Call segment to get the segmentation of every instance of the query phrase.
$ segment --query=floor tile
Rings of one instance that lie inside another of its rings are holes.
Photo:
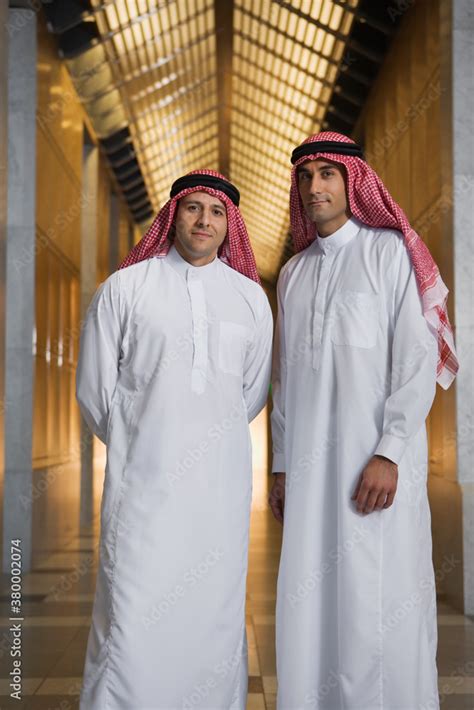
[[[248,679],[248,693],[263,693],[263,687],[262,678],[259,676],[254,676],[250,675]]]
[[[440,697],[440,710],[474,710],[474,695],[447,695]]]
[[[466,669],[470,669],[467,674],[472,674],[472,668],[474,656],[474,625],[469,625],[465,626],[440,626],[438,629],[438,652],[437,656],[438,672],[440,676],[457,675],[466,675]]]
[[[50,627],[55,626],[61,627],[74,626],[74,627],[83,626],[90,623],[90,615],[85,616],[47,616],[25,617],[23,624],[24,627],[33,626],[39,627],[50,626]]]
[[[473,706],[474,704],[474,677],[460,676],[439,676],[438,681],[438,688],[441,695],[449,696],[455,694],[473,694]]]
[[[255,625],[264,625],[275,626],[275,615],[264,615],[254,614],[253,616],[253,620]]]
[[[256,648],[249,647],[248,652],[248,672],[250,676],[260,676],[260,665],[259,660],[258,653]]]
[[[50,544],[41,551],[39,569],[25,576],[24,613],[24,701],[20,707],[24,710],[77,710],[95,590],[99,524],[97,519],[89,531],[82,529],[80,535],[69,536],[62,550]],[[277,689],[275,643],[276,584],[282,531],[272,518],[268,509],[261,505],[252,511],[246,614],[249,674],[248,710],[275,710]],[[456,612],[442,598],[438,603],[439,644],[438,659],[441,710],[474,710],[474,672],[467,659],[474,659],[474,621]],[[0,612],[9,613],[8,579],[4,574],[0,588]],[[0,699],[1,710],[10,710],[7,672],[0,679],[0,691],[6,691]],[[0,627],[0,638],[8,626]]]
[[[79,710],[79,696],[65,695],[36,695],[28,699],[25,708],[20,710]]]
[[[247,710],[266,710],[264,698],[263,694],[257,694],[249,693],[247,701]]]
[[[469,618],[460,614],[438,614],[437,618],[438,626],[473,626],[474,622]]]
[[[277,691],[277,680],[276,676],[268,676],[264,675],[262,678],[264,690],[265,694],[271,694],[271,693],[275,694]]]
[[[44,695],[78,695],[80,691],[82,680],[80,677],[52,677],[45,679],[35,694]]]
[[[35,677],[22,677],[22,695],[24,696],[33,694],[44,680],[40,677],[34,678]],[[10,686],[10,678],[0,678],[0,708],[3,708],[4,696],[9,696],[12,690]],[[21,704],[19,703],[16,705],[21,708]]]
[[[63,593],[62,598],[63,603],[83,602],[87,602],[88,605],[91,606],[93,602],[95,595],[93,591],[89,593]],[[50,604],[56,602],[54,594],[45,597],[43,602]]]

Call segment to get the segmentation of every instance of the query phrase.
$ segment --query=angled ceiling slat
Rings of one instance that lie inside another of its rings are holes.
[[[293,146],[320,127],[329,102],[351,24],[344,9],[330,0],[318,2],[267,2],[263,0],[235,0],[234,26],[235,46],[233,80],[234,100],[231,139],[231,170],[243,194],[242,207],[249,221],[249,228],[253,234],[259,266],[263,277],[272,281],[278,270],[288,229],[288,204],[289,158]]]
[[[212,114],[212,107],[216,105],[214,39],[211,0],[196,3],[187,1],[159,3],[144,0],[128,2],[118,1],[104,8],[97,4],[96,13],[102,17],[102,34],[104,41],[108,43],[112,61],[117,62],[122,78],[121,88],[128,111],[132,133],[137,145],[137,153],[155,209],[167,198],[166,178],[175,177],[190,168],[190,163],[198,158],[211,162],[216,148],[209,134],[204,152],[197,142],[186,146],[187,131],[184,127],[192,123],[193,108],[199,105],[200,113]],[[171,160],[171,167],[164,164],[165,159]]]
[[[92,0],[93,12],[105,52],[103,63],[112,73],[112,85],[90,84],[88,99],[91,108],[102,121],[113,121],[117,96],[121,101],[135,152],[152,205],[155,211],[167,198],[171,180],[196,167],[219,168],[238,184],[242,197],[242,210],[247,221],[262,278],[275,281],[288,233],[288,205],[289,157],[292,148],[309,133],[318,130],[324,121],[359,2],[364,0],[295,0],[291,2],[262,0]],[[358,95],[347,86],[341,94],[341,101],[331,109],[340,113],[359,105]],[[139,186],[137,196],[144,193]]]

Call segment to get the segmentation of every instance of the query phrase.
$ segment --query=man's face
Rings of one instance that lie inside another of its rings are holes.
[[[175,222],[175,245],[180,254],[189,261],[202,265],[213,260],[227,233],[227,216],[225,204],[217,198],[203,191],[196,191],[185,196],[179,200]]]
[[[346,192],[345,177],[342,166],[325,159],[317,159],[303,163],[297,167],[298,186],[304,208],[309,219],[316,224],[319,235],[324,237],[334,232],[345,223],[350,215]]]

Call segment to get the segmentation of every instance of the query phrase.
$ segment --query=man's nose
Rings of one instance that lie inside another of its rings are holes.
[[[204,210],[200,213],[198,221],[200,226],[209,226],[210,220],[210,213],[206,210]]]
[[[320,193],[321,191],[321,186],[320,179],[319,175],[315,174],[312,178],[310,186],[310,193],[313,194]]]

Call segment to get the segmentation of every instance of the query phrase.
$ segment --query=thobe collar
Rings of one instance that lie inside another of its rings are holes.
[[[210,263],[200,266],[194,266],[181,256],[174,244],[172,244],[164,260],[177,272],[185,279],[202,278],[215,278],[217,272],[219,260],[217,256]]]
[[[317,236],[315,241],[317,245],[324,254],[333,253],[350,242],[360,230],[363,224],[352,215],[339,229],[327,237],[323,238]]]

